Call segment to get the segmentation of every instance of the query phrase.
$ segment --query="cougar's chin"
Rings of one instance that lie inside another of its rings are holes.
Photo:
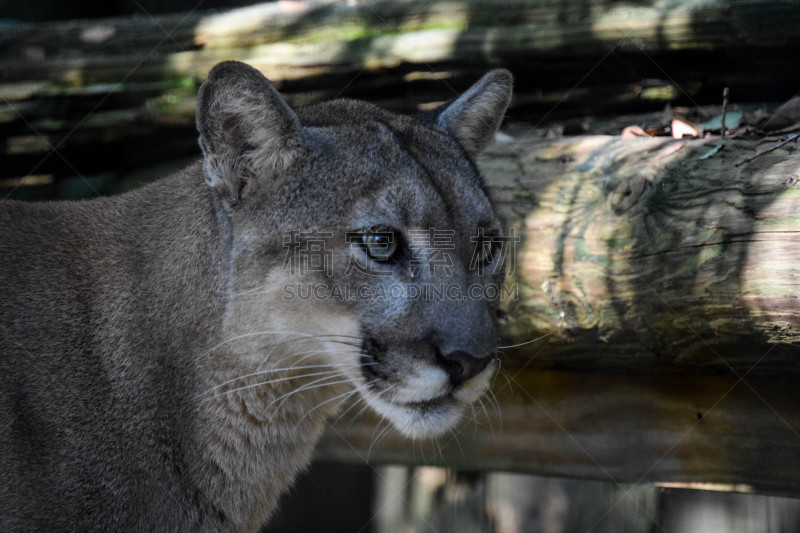
[[[439,398],[420,402],[398,403],[385,401],[380,398],[373,398],[369,400],[371,407],[378,413],[390,421],[394,427],[406,436],[414,439],[438,436],[453,428],[461,419],[464,406],[449,395]]]
[[[498,366],[497,361],[493,361],[485,370],[459,387],[443,391],[441,395],[412,401],[390,401],[376,394],[366,394],[366,401],[376,412],[390,421],[394,427],[406,436],[414,439],[439,436],[454,428],[461,419],[465,408],[479,399],[488,389]]]

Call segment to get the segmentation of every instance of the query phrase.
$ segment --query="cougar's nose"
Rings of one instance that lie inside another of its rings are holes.
[[[464,351],[454,351],[447,354],[437,354],[443,367],[448,371],[451,382],[454,386],[458,386],[483,371],[491,361],[495,358],[495,354],[483,357],[475,357]]]

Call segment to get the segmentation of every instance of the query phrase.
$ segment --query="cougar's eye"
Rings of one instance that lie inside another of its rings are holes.
[[[370,229],[361,235],[361,242],[369,257],[378,262],[386,262],[396,258],[400,249],[399,238],[394,230],[386,228],[380,228],[376,229]]]

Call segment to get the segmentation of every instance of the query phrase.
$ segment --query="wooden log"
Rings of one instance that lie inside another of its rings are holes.
[[[511,267],[510,285],[517,291],[511,301],[506,344],[515,345],[548,334],[546,351],[535,342],[509,350],[509,365],[535,357],[536,366],[630,372],[696,371],[796,375],[800,370],[800,255],[797,224],[800,202],[800,188],[786,185],[800,170],[800,153],[792,143],[745,166],[734,165],[756,150],[752,143],[727,141],[725,149],[708,159],[699,159],[714,143],[656,138],[626,140],[612,137],[587,137],[555,142],[520,141],[496,146],[480,162],[507,220],[520,238]]]
[[[34,24],[4,24],[0,40],[0,146],[12,144],[17,151],[5,149],[0,178],[18,178],[35,166],[38,173],[59,176],[105,172],[115,160],[159,160],[159,154],[129,154],[127,146],[165,145],[147,139],[164,127],[183,128],[169,133],[174,156],[188,155],[186,138],[192,137],[193,100],[198,84],[217,61],[234,58],[246,61],[265,71],[294,105],[345,94],[410,109],[421,100],[446,101],[491,66],[510,66],[518,79],[513,117],[531,119],[625,109],[658,108],[671,101],[718,101],[722,85],[731,85],[735,101],[781,99],[793,95],[800,84],[800,71],[784,68],[783,58],[800,52],[800,29],[794,21],[800,13],[800,5],[791,1],[747,0],[736,2],[686,0],[668,9],[659,5],[520,0],[451,2],[445,1],[407,0],[402,2],[353,3],[329,2],[274,2],[224,12],[200,11],[155,17],[143,16]],[[25,152],[25,137],[42,136],[70,162],[72,170],[57,156],[41,162],[40,147]],[[105,169],[96,168],[103,153],[114,154],[104,161]]]
[[[670,375],[626,375],[539,370],[530,368],[500,374],[493,389],[497,404],[487,400],[485,412],[480,406],[461,429],[434,442],[410,442],[391,430],[383,432],[386,424],[367,414],[351,421],[355,408],[329,429],[318,449],[318,459],[377,464],[427,464],[467,470],[509,471],[622,483],[657,483],[665,486],[800,496],[800,466],[795,458],[800,454],[800,417],[794,380],[747,376],[743,382],[733,376]]]

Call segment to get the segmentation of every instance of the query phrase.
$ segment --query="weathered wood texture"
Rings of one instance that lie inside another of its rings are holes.
[[[426,1],[410,0],[395,2],[278,2],[223,12],[202,11],[155,17],[144,16],[39,24],[4,24],[0,39],[0,144],[4,158],[0,177],[99,175],[118,166],[135,167],[144,159],[153,162],[194,152],[193,110],[196,87],[216,61],[235,58],[254,64],[274,80],[293,105],[343,94],[408,108],[411,102],[447,100],[491,66],[510,66],[518,79],[512,116],[534,118],[624,109],[661,107],[667,102],[718,102],[722,86],[731,85],[734,99],[782,100],[794,94],[800,83],[800,70],[785,68],[784,58],[800,55],[800,5],[793,1],[752,0],[724,1],[587,2],[583,0]]]
[[[490,399],[475,411],[476,422],[434,444],[409,443],[392,432],[382,433],[374,419],[343,420],[332,428],[320,449],[321,457],[384,462],[428,462],[469,469],[506,470],[620,482],[723,483],[736,490],[800,494],[800,410],[797,403],[800,255],[797,244],[800,188],[786,186],[787,179],[800,170],[800,152],[791,145],[736,169],[733,164],[754,151],[753,145],[731,143],[713,158],[698,160],[709,147],[702,141],[596,137],[550,142],[519,141],[494,146],[480,162],[505,217],[520,236],[509,284],[518,287],[519,300],[511,302],[505,343],[516,345],[547,334],[540,341],[502,350],[503,369],[493,389],[497,404]]]
[[[195,11],[171,15],[6,26],[0,45],[4,80],[35,79],[70,88],[95,83],[117,83],[121,75],[127,81],[160,82],[185,76],[202,77],[216,62],[233,56],[250,62],[280,81],[312,78],[317,75],[352,74],[364,69],[377,70],[408,64],[446,64],[484,68],[488,64],[520,58],[547,63],[544,55],[567,57],[595,56],[617,48],[632,48],[655,53],[678,50],[710,51],[745,50],[755,53],[776,48],[797,47],[793,39],[798,33],[794,20],[800,9],[793,1],[743,0],[732,2],[697,0],[641,2],[590,3],[580,0],[483,0],[441,1],[408,0],[347,3],[326,1],[268,3],[224,12]]]
[[[792,375],[800,373],[800,194],[800,186],[787,186],[787,180],[800,172],[800,151],[792,143],[747,165],[735,167],[735,163],[770,145],[729,141],[724,150],[705,160],[699,159],[711,146],[702,140],[682,141],[660,138],[625,140],[606,136],[546,143],[521,141],[496,146],[481,163],[508,222],[522,241],[517,246],[510,281],[519,293],[510,303],[507,344],[521,343],[548,334],[546,350],[535,342],[509,351],[510,365],[535,358],[536,365],[615,371],[702,371]]]
[[[366,414],[352,422],[347,415],[329,430],[318,449],[319,458],[356,462],[444,465],[462,470],[498,470],[625,483],[669,483],[673,485],[800,496],[800,411],[797,407],[797,387],[792,379],[770,379],[748,376],[742,381],[732,376],[666,376],[581,373],[528,369],[499,376],[495,384],[496,407],[486,402],[486,411],[477,407],[473,421],[437,442],[411,442],[391,431],[382,432],[386,425]]]

